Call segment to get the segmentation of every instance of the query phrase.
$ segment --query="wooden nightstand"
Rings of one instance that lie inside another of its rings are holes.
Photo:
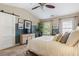
[[[31,39],[35,38],[35,34],[21,34],[20,39],[20,44],[27,44],[27,41]]]

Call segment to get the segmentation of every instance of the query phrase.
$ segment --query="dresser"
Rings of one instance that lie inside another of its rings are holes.
[[[35,38],[35,34],[21,34],[20,37],[20,44],[27,44],[29,39],[30,40],[34,38]]]

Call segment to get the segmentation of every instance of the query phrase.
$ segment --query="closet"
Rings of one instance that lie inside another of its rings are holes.
[[[12,15],[0,12],[0,50],[14,46],[15,46],[15,21],[16,17]]]

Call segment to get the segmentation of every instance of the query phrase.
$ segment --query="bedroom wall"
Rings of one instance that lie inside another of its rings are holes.
[[[70,17],[78,16],[76,20],[78,20],[79,23],[79,12],[71,14],[60,16],[48,19],[45,20],[44,18],[43,23],[44,21],[48,21],[52,22],[52,24],[57,26],[59,24],[59,20],[62,19]],[[41,20],[42,20],[42,19],[41,18]]]
[[[77,23],[79,23],[79,12],[76,13],[73,13],[73,14],[68,14],[68,15],[58,16],[59,17],[51,18],[51,19],[48,19],[48,20],[46,19],[46,20],[44,19],[43,22],[46,22],[47,21],[47,22],[49,21],[50,23],[52,23],[53,31],[54,31],[54,33],[58,33],[58,32],[61,32],[59,30],[60,29],[60,26],[59,25],[60,25],[60,21],[61,19],[69,18],[69,17],[75,17],[75,20],[77,21]],[[76,17],[75,16],[76,16]]]
[[[27,10],[19,8],[16,7],[3,4],[0,4],[0,10],[5,10],[7,12],[14,13],[20,16],[20,18],[22,18],[27,20],[31,20],[34,26],[35,25],[36,25],[40,20],[29,12]],[[17,23],[17,20],[16,21]]]
[[[33,28],[37,26],[37,25],[40,20],[29,12],[27,10],[19,8],[16,7],[3,4],[0,3],[0,10],[3,10],[7,12],[14,13],[20,16],[21,17],[16,17],[16,43],[19,43],[20,39],[19,41],[20,35],[22,32],[22,30],[18,30],[18,29],[17,26],[18,28],[17,21],[18,23],[18,18],[20,18],[32,21],[32,26]],[[6,24],[7,24],[7,23],[6,22]]]
[[[62,20],[66,18],[70,18],[74,17],[75,19],[75,21],[78,21],[75,23],[79,23],[79,12],[75,13],[67,15],[60,16],[53,19],[51,19],[51,21],[54,27],[55,26],[57,28],[61,27],[59,26],[60,24],[60,20]],[[76,16],[77,17],[75,17],[75,16]]]

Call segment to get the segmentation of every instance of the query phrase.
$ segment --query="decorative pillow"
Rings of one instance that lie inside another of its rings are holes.
[[[54,38],[53,39],[54,41],[58,41],[62,36],[62,34],[56,34]]]
[[[60,42],[61,39],[63,35],[61,32],[60,36],[59,36],[57,41]]]
[[[79,39],[74,45],[75,47],[79,47]]]
[[[60,34],[56,34],[53,39],[55,41],[59,40],[57,39],[59,35]]]
[[[74,30],[69,36],[68,41],[67,39],[66,45],[70,46],[74,46],[79,40],[79,30]]]
[[[66,43],[70,33],[66,32],[65,32],[60,41],[62,43]]]

